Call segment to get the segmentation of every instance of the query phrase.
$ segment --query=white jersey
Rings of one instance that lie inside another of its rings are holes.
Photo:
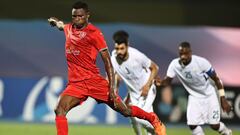
[[[151,65],[151,60],[145,55],[136,49],[131,47],[128,47],[128,51],[129,55],[128,59],[125,61],[120,65],[118,63],[116,59],[116,55],[117,55],[115,50],[113,51],[112,52],[111,60],[115,71],[119,74],[126,84],[131,88],[129,92],[131,98],[133,98],[137,99],[140,97],[141,93],[141,89],[147,82],[150,76],[151,72],[149,68]]]
[[[199,97],[201,98],[215,94],[215,88],[211,81],[210,81],[209,77],[206,72],[210,71],[208,70],[213,70],[211,65],[209,61],[202,57],[196,56],[197,55],[192,55],[192,59],[190,63],[186,66],[182,66],[179,62],[180,58],[177,58],[172,61],[169,66],[167,72],[167,76],[171,78],[174,78],[176,75],[185,88],[189,93],[191,95],[195,97]]]

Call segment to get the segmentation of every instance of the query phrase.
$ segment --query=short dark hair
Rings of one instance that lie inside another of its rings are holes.
[[[181,42],[179,45],[179,47],[186,48],[192,49],[191,48],[191,46],[189,42],[183,41],[185,42]]]
[[[86,3],[79,1],[75,3],[74,3],[72,7],[74,9],[83,9],[88,12],[89,10],[88,5]]]
[[[114,39],[115,43],[119,44],[126,43],[124,44],[128,45],[128,41],[129,35],[126,31],[122,30],[120,30],[118,31],[113,34],[113,41]]]

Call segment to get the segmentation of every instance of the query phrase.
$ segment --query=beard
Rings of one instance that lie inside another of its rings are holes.
[[[84,25],[85,24],[75,23],[73,24],[75,28],[81,29]]]
[[[117,57],[118,59],[123,60],[126,58],[127,54],[128,53],[124,54],[118,54]]]
[[[86,25],[87,25],[87,21],[73,21],[73,26],[74,24],[75,28],[81,29],[82,28]]]
[[[191,59],[182,59],[181,62],[184,66],[188,65],[191,61]]]

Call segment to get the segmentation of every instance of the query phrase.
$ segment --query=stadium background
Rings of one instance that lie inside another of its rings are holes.
[[[111,38],[112,34],[117,30],[122,29],[128,31],[130,35],[130,44],[143,52],[152,59],[159,65],[160,69],[159,76],[164,77],[168,65],[171,60],[177,56],[177,45],[182,41],[189,41],[192,45],[194,53],[207,58],[213,64],[224,83],[226,87],[226,96],[232,104],[234,108],[234,112],[228,115],[223,113],[222,119],[239,134],[240,118],[240,74],[239,70],[240,64],[240,47],[239,42],[240,31],[239,27],[240,21],[240,2],[236,1],[220,1],[215,0],[209,1],[203,0],[199,1],[183,0],[130,0],[115,1],[105,0],[88,0],[91,12],[91,22],[97,25],[103,32],[111,51],[113,48],[113,42]],[[34,1],[30,0],[16,1],[1,0],[0,5],[0,117],[0,133],[8,135],[9,127],[16,128],[24,122],[51,123],[54,121],[54,116],[53,109],[56,103],[59,93],[63,90],[66,83],[67,70],[64,55],[64,37],[63,33],[51,28],[45,20],[52,15],[61,18],[65,21],[70,21],[71,13],[71,6],[74,1],[60,0],[48,0]],[[185,122],[185,115],[187,94],[178,82],[175,80],[173,89],[168,92],[168,104],[164,104],[162,97],[162,90],[158,91],[158,96],[154,105],[155,109],[163,120],[170,128],[169,134],[179,126],[188,131]],[[68,116],[70,123],[87,124],[85,128],[89,128],[88,124],[95,125],[109,124],[110,125],[124,125],[129,127],[128,119],[124,118],[104,105],[96,105],[95,100],[89,99],[84,105],[71,111]],[[123,83],[121,86],[120,95],[124,97],[126,93],[126,87]],[[102,74],[104,74],[104,68],[100,58],[97,63],[101,69]],[[26,133],[30,128],[22,130]],[[38,131],[33,129],[32,134]],[[99,128],[93,126],[93,129]],[[128,129],[132,135],[131,129]],[[77,132],[84,133],[81,130]]]

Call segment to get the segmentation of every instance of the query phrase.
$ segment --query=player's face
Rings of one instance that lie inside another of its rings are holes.
[[[72,9],[72,19],[73,25],[78,26],[76,27],[81,27],[88,23],[89,13],[90,12],[88,12],[81,8],[82,9]]]
[[[118,44],[116,42],[115,47],[115,48],[117,55],[117,57],[123,60],[127,57],[128,46],[124,43]]]
[[[179,54],[180,60],[182,64],[187,65],[191,62],[191,59],[192,53],[190,48],[179,47]]]

